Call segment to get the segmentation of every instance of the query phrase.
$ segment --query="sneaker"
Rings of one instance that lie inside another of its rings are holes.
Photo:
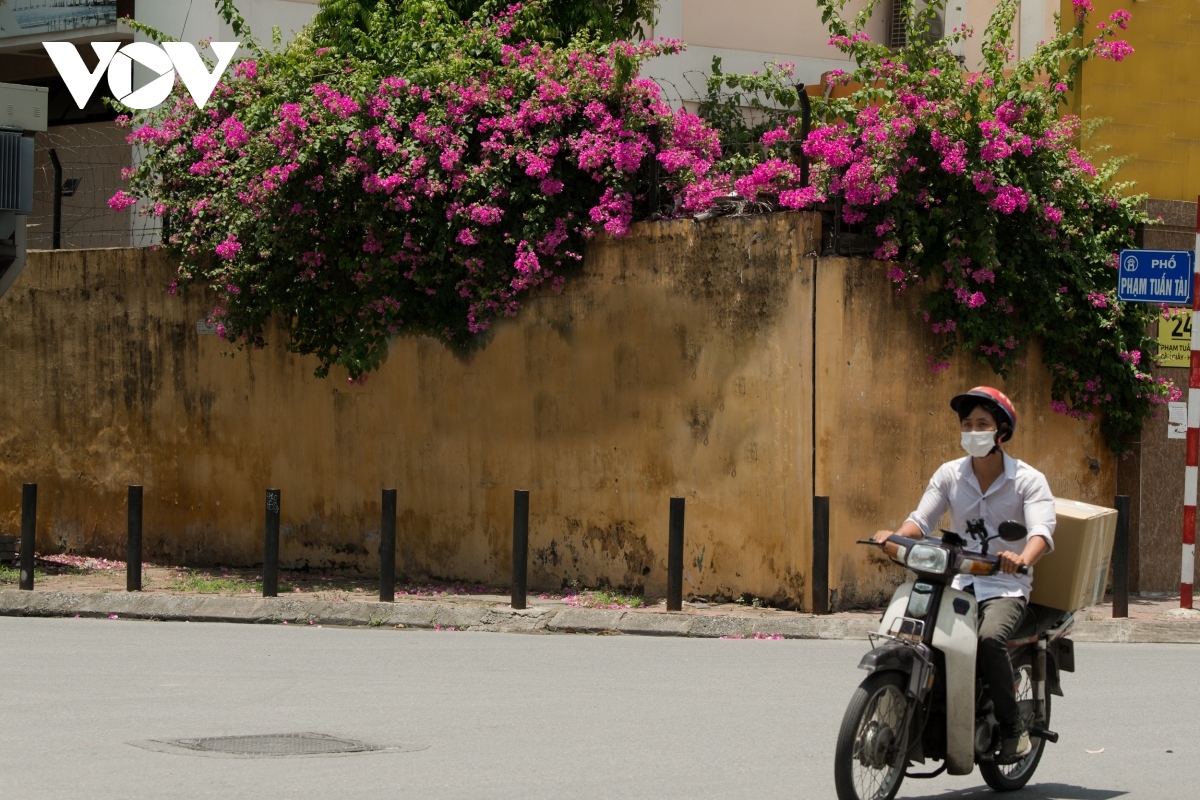
[[[1029,754],[1032,749],[1031,741],[1027,732],[1022,731],[1017,735],[1005,737],[1002,741],[1000,752],[996,760],[1000,763],[1012,763],[1020,760]]]

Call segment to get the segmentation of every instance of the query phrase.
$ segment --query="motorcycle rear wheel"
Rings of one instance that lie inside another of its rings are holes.
[[[855,691],[845,713],[836,744],[834,774],[838,800],[892,800],[903,780],[906,761],[905,737],[901,729],[906,716],[908,701],[905,696],[906,676],[896,672],[885,672],[869,675]]]
[[[1040,761],[1046,744],[1045,740],[1035,737],[1031,737],[1032,748],[1029,754],[1015,764],[1001,765],[981,761],[979,766],[982,775],[989,787],[998,792],[1014,791],[1023,788],[1032,777]],[[1035,724],[1035,708],[1034,703],[1031,665],[1027,662],[1018,665],[1017,670],[1020,676],[1020,682],[1017,688],[1017,701],[1022,710],[1025,724],[1027,728]],[[1047,692],[1046,699],[1045,719],[1041,721],[1041,727],[1049,729],[1050,719],[1050,696]]]

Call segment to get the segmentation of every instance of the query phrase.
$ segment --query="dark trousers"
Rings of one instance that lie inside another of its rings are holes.
[[[1007,641],[1023,619],[1027,602],[1022,598],[1006,598],[991,598],[979,604],[979,617],[977,665],[980,674],[988,684],[995,715],[1004,736],[1016,735],[1020,725],[1018,705],[1015,696],[1014,675],[1007,645]]]

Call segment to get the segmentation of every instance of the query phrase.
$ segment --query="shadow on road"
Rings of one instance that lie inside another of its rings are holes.
[[[1028,786],[1025,789],[1006,795],[1013,800],[1110,800],[1129,794],[1125,791],[1089,788],[1059,783],[1042,783]],[[970,789],[910,797],[905,800],[969,800],[986,797],[995,798],[995,793],[985,785]]]

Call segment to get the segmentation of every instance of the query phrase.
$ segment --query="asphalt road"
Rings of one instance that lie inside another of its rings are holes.
[[[557,636],[59,619],[0,618],[0,797],[16,800],[51,798],[473,798],[833,798],[833,741],[846,701],[862,674],[854,668],[865,642],[666,639],[620,636]],[[1079,800],[1194,798],[1200,781],[1198,647],[1193,645],[1077,645],[1078,673],[1064,677],[1066,698],[1055,698],[1054,725],[1063,739],[1046,754],[1029,790],[1010,797]],[[222,758],[149,751],[128,743],[141,740],[311,731],[406,747],[410,751],[285,758]],[[991,794],[976,775],[905,782],[900,797],[976,798]]]

